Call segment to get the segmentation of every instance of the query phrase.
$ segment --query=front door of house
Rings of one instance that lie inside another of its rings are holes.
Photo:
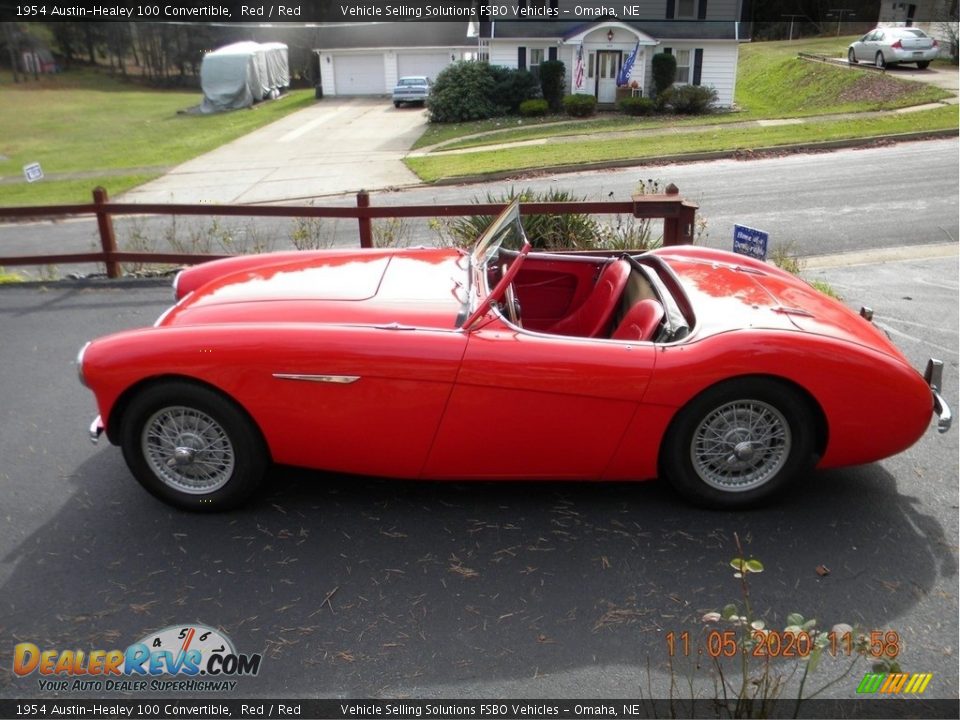
[[[616,79],[621,66],[622,56],[622,51],[597,51],[597,80],[596,95],[598,103],[614,103],[616,99]]]

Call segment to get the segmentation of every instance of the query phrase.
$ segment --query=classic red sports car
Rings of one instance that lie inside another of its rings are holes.
[[[932,359],[923,377],[873,323],[783,271],[740,255],[690,246],[615,256],[530,252],[514,202],[488,227],[470,252],[451,248],[293,252],[226,259],[182,271],[175,282],[177,303],[150,328],[119,333],[88,343],[77,357],[81,379],[95,394],[100,413],[90,430],[120,446],[134,477],[155,496],[187,510],[216,510],[238,505],[259,486],[272,463],[399,478],[631,480],[661,476],[698,504],[731,508],[755,504],[812,469],[872,462],[907,449],[924,434],[935,412],[941,433],[950,426],[951,413],[939,393],[942,364]],[[508,442],[478,442],[491,431]]]

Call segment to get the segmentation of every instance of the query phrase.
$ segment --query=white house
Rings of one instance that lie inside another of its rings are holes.
[[[533,70],[546,60],[560,60],[565,63],[567,92],[594,94],[600,103],[614,103],[618,76],[625,61],[634,54],[634,62],[626,83],[636,81],[640,94],[648,95],[652,89],[651,64],[654,53],[669,52],[677,58],[677,83],[712,86],[717,90],[719,106],[733,105],[739,44],[743,41],[742,0],[631,0],[630,5],[584,0],[512,0],[514,4],[531,14],[523,19],[446,22],[372,23],[348,26],[323,26],[320,31],[320,70],[325,95],[388,94],[399,75],[425,75],[433,77],[449,63],[459,60],[485,60],[495,65]],[[577,73],[577,56],[583,57],[583,73]],[[477,0],[482,5],[489,5],[491,0]]]

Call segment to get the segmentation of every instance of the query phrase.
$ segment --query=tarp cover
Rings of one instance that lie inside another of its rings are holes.
[[[248,107],[254,103],[275,95],[282,88],[290,86],[287,45],[280,43],[239,42],[218,49],[206,54],[203,59],[200,72],[201,84],[204,96],[200,112],[212,113]]]

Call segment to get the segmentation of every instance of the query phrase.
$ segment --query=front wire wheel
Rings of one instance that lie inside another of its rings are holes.
[[[680,493],[697,504],[710,507],[731,509],[751,506],[769,498],[798,476],[809,471],[815,463],[816,416],[807,397],[789,385],[768,378],[744,378],[726,382],[707,390],[682,409],[671,426],[661,452],[661,471]]]
[[[120,420],[120,443],[126,462],[139,483],[153,495],[176,507],[189,510],[215,511],[235,507],[248,498],[260,484],[269,463],[269,454],[260,431],[246,413],[230,399],[209,387],[184,381],[169,381],[148,386],[132,399]]]
[[[224,428],[211,416],[192,407],[173,406],[160,409],[145,422],[141,436],[141,449],[149,467],[158,478],[173,489],[189,494],[203,495],[219,490],[229,481],[234,471],[236,454],[232,441]]]

